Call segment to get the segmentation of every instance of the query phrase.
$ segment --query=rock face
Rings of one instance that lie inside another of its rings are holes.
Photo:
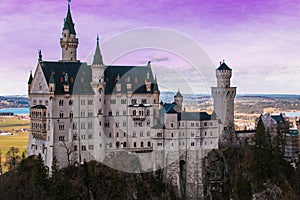
[[[203,177],[204,191],[203,191],[205,200],[206,199],[225,199],[224,195],[223,193],[227,175],[227,168],[225,160],[225,158],[222,151],[217,149],[210,152],[209,152],[207,156],[203,160]]]

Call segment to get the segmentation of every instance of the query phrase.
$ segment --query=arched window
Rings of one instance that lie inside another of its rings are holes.
[[[133,110],[133,116],[136,116],[136,110]]]
[[[74,103],[73,102],[72,100],[69,100],[69,104],[70,106]]]
[[[141,143],[141,147],[144,147],[144,143],[142,141]]]
[[[148,147],[151,147],[151,143],[152,142],[148,141]]]
[[[136,142],[134,142],[134,147],[136,147]]]

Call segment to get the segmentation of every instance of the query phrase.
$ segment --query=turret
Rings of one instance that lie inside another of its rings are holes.
[[[50,99],[52,97],[53,98],[54,97],[55,89],[55,81],[54,76],[55,72],[53,70],[52,72],[49,79],[49,87]]]
[[[176,106],[174,108],[176,112],[181,112],[182,110],[183,97],[180,92],[179,90],[174,97],[174,101],[176,104]]]
[[[28,81],[28,95],[30,93],[32,80],[33,80],[32,71],[30,71],[30,75]]]
[[[217,119],[219,119],[220,125],[220,143],[232,143],[234,140],[234,100],[236,93],[236,87],[230,87],[230,81],[232,74],[232,69],[229,68],[224,61],[220,62],[220,66],[216,70],[217,83],[217,87],[212,87],[212,96],[214,100],[214,111]]]
[[[76,34],[73,21],[72,18],[70,8],[70,1],[68,1],[68,10],[67,15],[64,21],[64,26],[62,32],[62,38],[60,38],[60,43],[62,50],[62,60],[60,61],[68,62],[73,61],[77,61],[77,55],[78,39],[76,38]]]

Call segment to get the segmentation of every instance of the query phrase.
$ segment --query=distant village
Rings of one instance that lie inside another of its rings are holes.
[[[17,96],[0,96],[0,109],[7,108],[26,108],[30,107],[29,98],[26,96],[19,96],[15,95]]]

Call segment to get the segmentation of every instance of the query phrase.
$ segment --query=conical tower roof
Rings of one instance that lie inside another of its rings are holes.
[[[76,35],[76,34],[73,21],[72,18],[70,8],[70,1],[68,4],[68,10],[66,18],[65,18],[63,30],[69,30],[70,32],[70,34]]]
[[[32,72],[33,71],[30,71],[30,75],[28,80],[28,84],[31,84],[33,79]]]
[[[103,61],[99,45],[99,36],[97,36],[97,44],[94,56],[93,64],[98,64],[103,65]]]

